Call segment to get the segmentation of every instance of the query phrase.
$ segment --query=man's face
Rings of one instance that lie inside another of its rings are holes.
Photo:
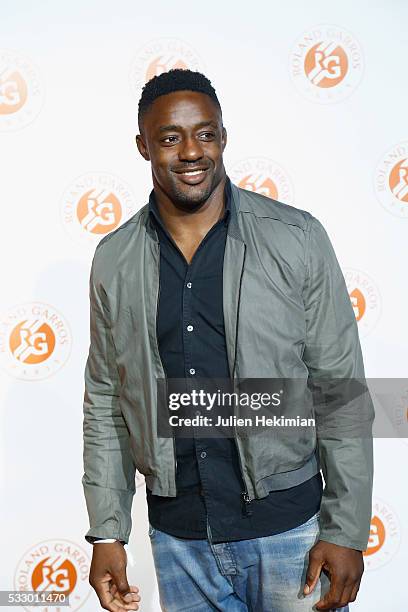
[[[209,197],[225,175],[222,155],[227,141],[226,131],[223,127],[221,114],[217,106],[208,95],[189,91],[178,91],[158,97],[144,116],[140,134],[136,138],[138,149],[142,156],[151,162],[154,187],[166,194],[174,205],[184,210],[194,210],[200,207]]]

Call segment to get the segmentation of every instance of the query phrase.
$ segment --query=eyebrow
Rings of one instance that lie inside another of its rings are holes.
[[[159,128],[159,132],[176,131],[182,131],[183,127],[179,125],[173,124],[169,125],[160,126]],[[212,126],[217,127],[217,124],[212,120],[208,121],[203,121],[199,123],[194,127],[197,129],[207,126]]]

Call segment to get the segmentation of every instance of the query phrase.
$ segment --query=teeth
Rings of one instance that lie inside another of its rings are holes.
[[[196,171],[186,171],[182,173],[184,174],[191,175],[195,175],[200,174],[205,171],[203,170],[200,170]]]

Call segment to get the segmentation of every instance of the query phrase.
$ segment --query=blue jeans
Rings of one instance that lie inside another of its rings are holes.
[[[159,590],[160,603],[163,612],[206,612],[215,610],[225,612],[307,612],[315,610],[314,606],[330,587],[329,580],[323,572],[312,594],[304,597],[303,590],[308,562],[308,552],[319,538],[318,512],[305,523],[295,528],[276,535],[233,542],[213,544],[210,540],[194,540],[175,537],[154,528],[149,524],[149,533]],[[337,612],[349,612],[349,606],[337,608]]]

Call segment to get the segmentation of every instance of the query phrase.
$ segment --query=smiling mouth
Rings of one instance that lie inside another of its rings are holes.
[[[175,172],[181,182],[188,185],[194,186],[202,183],[205,179],[207,174],[208,168],[203,168],[199,169],[190,169],[192,170],[187,169],[183,171],[179,171]]]
[[[177,174],[185,176],[197,176],[203,174],[208,169],[199,169],[197,170],[187,170],[180,172],[176,172]]]

